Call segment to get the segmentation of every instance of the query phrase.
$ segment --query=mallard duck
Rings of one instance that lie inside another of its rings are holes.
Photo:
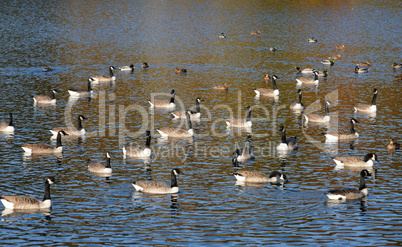
[[[370,70],[367,68],[360,68],[357,66],[355,66],[355,73],[366,73]]]
[[[341,50],[345,49],[345,45],[340,45],[342,46],[336,46],[336,49]]]
[[[270,51],[276,51],[277,49],[277,47],[275,46],[271,47],[270,46]]]
[[[390,138],[389,140],[389,144],[387,145],[387,149],[390,150],[399,150],[400,148],[400,144],[396,142],[395,143],[393,138]]]
[[[53,71],[53,69],[49,67],[45,67],[44,69],[43,67],[43,72],[48,72]]]
[[[402,68],[402,64],[398,64],[394,62],[392,65],[393,67],[393,69],[398,69]]]
[[[257,32],[252,32],[249,34],[253,35],[257,35],[261,33],[262,32],[258,30]]]
[[[295,65],[295,68],[299,74],[300,73],[310,74],[315,73],[313,72],[317,70],[310,68],[306,68],[302,70],[301,68],[297,66],[297,68]]]
[[[118,68],[122,71],[134,71],[135,67],[132,63],[131,65],[127,66],[124,66]]]
[[[325,193],[330,200],[344,200],[348,199],[353,200],[360,199],[366,197],[368,194],[367,187],[365,183],[365,179],[366,177],[372,175],[365,169],[361,171],[360,176],[360,184],[359,189],[353,188],[346,188],[329,190],[327,193]]]
[[[269,81],[270,79],[270,77],[268,73],[264,76],[263,80],[264,78],[265,81]]]
[[[218,90],[228,90],[228,84],[226,83],[223,84],[225,85],[218,85],[213,87],[213,89]]]
[[[322,70],[324,71],[317,71],[318,75],[317,73],[318,77],[327,77],[328,75],[328,71],[326,70]]]
[[[146,63],[148,62],[144,62],[142,65],[142,68],[148,68],[150,66]]]
[[[309,37],[308,42],[313,43],[317,42],[317,39],[314,37],[311,38],[310,39]]]
[[[402,74],[399,75],[394,77],[396,78],[393,80],[399,81],[397,80],[402,80]]]
[[[227,37],[226,36],[223,32],[219,35],[219,38],[223,39]]]
[[[371,66],[371,62],[368,61],[366,62],[357,63],[356,66],[361,67],[367,67]]]
[[[334,59],[330,58],[332,59],[327,60],[326,58],[326,60],[322,60],[321,63],[327,65],[332,65],[330,66],[334,65]]]
[[[181,68],[183,69],[175,68],[175,73],[177,74],[186,73],[187,71],[187,69],[185,69]]]

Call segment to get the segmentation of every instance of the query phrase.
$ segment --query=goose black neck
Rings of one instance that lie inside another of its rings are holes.
[[[56,92],[52,91],[51,99],[53,99],[51,100],[55,99],[55,93]]]
[[[110,161],[110,157],[107,157],[106,162],[106,167],[104,168],[111,168]]]
[[[13,117],[12,113],[9,113],[9,126],[13,126]]]
[[[78,131],[81,131],[83,129],[82,125],[82,121],[80,116],[79,115],[78,120],[77,127]]]
[[[146,144],[146,148],[150,148],[151,139],[151,135],[149,135],[148,137],[147,135]]]
[[[273,85],[273,90],[277,90],[278,89],[277,86],[276,81],[273,77],[272,79]]]
[[[175,95],[173,95],[170,100],[170,103],[174,103],[175,99]]]
[[[109,67],[109,73],[110,77],[113,77],[114,76],[113,71],[111,67]]]
[[[284,131],[286,130],[282,131],[282,141],[280,142],[285,143],[286,143],[286,131]]]
[[[329,114],[329,107],[327,103],[325,105],[325,115],[328,116]]]
[[[200,111],[200,104],[198,99],[196,99],[196,112],[199,113]]]
[[[190,117],[188,113],[186,113],[186,117],[189,131],[191,129],[193,129]]]
[[[315,81],[318,80],[318,73],[314,73],[314,79]]]
[[[360,178],[360,183],[359,190],[363,190],[363,189],[367,188],[365,183],[365,179],[362,175]]]
[[[377,94],[376,92],[373,96],[372,101],[372,105],[376,105],[376,102]]]
[[[302,98],[302,93],[299,93],[298,102],[300,104],[301,104]]]
[[[178,187],[176,175],[175,174],[173,170],[171,173],[171,188],[176,187]]]
[[[353,134],[355,134],[354,124],[352,120],[350,122],[350,132]]]
[[[61,137],[61,132],[58,132],[57,136],[56,147],[56,148],[62,146]]]
[[[45,186],[45,192],[44,196],[43,201],[48,200],[52,199],[51,198],[50,193],[50,184],[46,179]]]
[[[88,92],[92,91],[91,82],[92,81],[88,80],[87,87]]]
[[[247,123],[249,121],[251,121],[251,109],[247,111],[247,115],[246,119]]]

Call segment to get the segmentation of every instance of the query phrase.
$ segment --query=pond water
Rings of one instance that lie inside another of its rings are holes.
[[[9,112],[14,114],[15,134],[0,136],[1,195],[28,195],[42,198],[45,176],[54,176],[59,181],[51,187],[53,207],[50,212],[3,211],[0,223],[2,245],[198,245],[330,245],[373,246],[400,245],[402,241],[401,204],[401,151],[389,152],[386,147],[389,137],[401,141],[401,82],[393,80],[402,70],[392,70],[392,62],[402,63],[400,1],[121,1],[36,1],[15,0],[3,4],[2,9],[0,73],[1,77],[0,119],[6,120]],[[350,187],[358,188],[360,170],[335,169],[334,156],[354,155],[363,157],[366,153],[376,153],[380,162],[374,165],[373,176],[366,180],[370,195],[364,200],[338,202],[328,201],[324,193],[331,188]],[[167,99],[172,88],[176,90],[177,111],[195,107],[195,97],[201,97],[201,120],[192,124],[196,133],[194,139],[164,140],[159,138],[157,128],[186,126],[184,121],[173,121],[168,110],[150,109],[147,101],[153,97]],[[297,97],[295,66],[329,71],[329,77],[320,80],[318,87],[302,87],[303,101],[307,111],[323,114],[324,99],[332,100],[330,125],[305,125],[301,116],[288,108]],[[25,156],[20,145],[40,142],[56,145],[50,138],[50,129],[76,123],[79,114],[88,118],[82,122],[87,134],[85,138],[64,138],[62,156]],[[169,181],[172,168],[178,168],[184,173],[178,177],[180,193],[172,195],[149,195],[135,192],[131,183],[137,180]],[[89,75],[108,74],[108,66],[119,66],[135,64],[134,73],[115,70],[116,82],[93,85],[93,98],[70,99],[67,88],[86,88]],[[255,170],[269,173],[276,170],[284,172],[290,181],[281,185],[261,184],[237,184],[233,173],[239,169]],[[124,159],[121,148],[125,144],[145,146],[145,129],[151,129],[153,157],[148,161]],[[361,122],[355,126],[360,136],[356,142],[326,143],[323,134],[327,129],[348,129],[351,116]],[[88,173],[87,159],[104,161],[107,150],[111,153],[112,176],[108,179]],[[263,78],[267,73],[278,77],[279,99],[256,98],[253,89],[267,86]],[[299,147],[297,152],[279,155],[275,148],[281,141],[279,129],[284,124],[289,136],[297,136]],[[224,119],[231,117],[245,117],[247,105],[252,107],[252,130],[227,129]],[[255,147],[255,160],[233,166],[232,151],[248,142]],[[353,114],[352,103],[370,103],[374,87],[378,89],[377,115]],[[32,96],[37,95],[50,95],[52,89],[58,89],[56,107],[34,106]],[[355,63],[368,61],[372,64],[368,73],[354,74]],[[322,60],[340,54],[341,58],[332,66],[320,64]],[[218,91],[211,88],[226,83],[230,88],[226,91]],[[175,67],[189,70],[184,74],[174,74]],[[141,69],[142,62],[148,62],[149,68]],[[52,67],[52,72],[42,72],[44,67]],[[218,38],[222,31],[228,36],[224,39]],[[318,43],[306,42],[314,36]],[[274,52],[269,50],[273,45],[279,49]],[[260,35],[249,34],[261,30]],[[345,45],[342,51],[335,47]]]

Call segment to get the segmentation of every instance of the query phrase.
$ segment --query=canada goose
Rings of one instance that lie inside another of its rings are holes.
[[[171,90],[171,99],[169,100],[163,100],[159,99],[149,100],[148,103],[150,104],[150,108],[175,108],[175,106],[176,106],[174,102],[175,100],[175,90]]]
[[[249,160],[253,160],[255,159],[254,146],[249,146],[251,145],[247,142],[244,147],[245,148],[237,148],[233,153],[232,163],[235,164],[236,164],[239,162],[245,162]]]
[[[106,154],[106,164],[102,163],[99,161],[89,161],[88,168],[89,171],[93,173],[111,174],[112,174],[112,169],[110,163],[110,154],[108,151]]]
[[[389,140],[389,144],[387,145],[387,149],[390,150],[399,150],[400,148],[400,144],[396,142],[395,143],[393,138],[390,138]]]
[[[328,75],[328,71],[326,70],[322,70],[324,71],[317,71],[318,75],[317,73],[318,77],[327,77]]]
[[[113,73],[113,70],[116,68],[113,66],[109,66],[109,75],[93,75],[89,76],[89,80],[94,83],[104,82],[108,82],[113,81],[116,79]]]
[[[150,66],[146,63],[148,62],[143,62],[142,67],[143,68],[148,68]]]
[[[47,177],[45,181],[45,192],[44,197],[42,201],[36,198],[29,196],[12,196],[4,195],[6,196],[1,196],[1,201],[5,208],[10,209],[21,209],[32,210],[36,209],[37,210],[51,207],[50,186],[52,184],[56,182],[55,178],[53,177]]]
[[[298,89],[298,100],[294,101],[293,100],[290,106],[290,109],[300,111],[304,110],[304,108],[305,108],[303,103],[301,102],[302,98],[302,90],[300,89]]]
[[[48,72],[53,71],[53,69],[49,67],[45,67],[44,69],[43,67],[43,72]]]
[[[251,117],[251,107],[249,106],[247,106],[247,114],[246,119],[242,118],[237,118],[225,119],[227,126],[234,127],[250,127],[252,126]]]
[[[133,158],[150,158],[151,156],[152,151],[150,147],[151,139],[151,133],[148,129],[146,132],[146,141],[145,148],[138,147],[134,147],[130,145],[123,146],[122,150],[124,158],[128,157]]]
[[[265,96],[272,97],[279,96],[279,91],[277,87],[276,81],[277,77],[278,76],[274,75],[272,77],[273,89],[267,88],[258,88],[254,89],[255,93],[256,93],[256,97]]]
[[[39,95],[35,95],[33,98],[35,106],[37,104],[56,104],[56,100],[55,95],[58,91],[56,89],[52,89],[52,93],[50,97],[49,96]]]
[[[219,38],[223,39],[227,37],[226,36],[223,32],[219,35]]]
[[[370,70],[367,68],[360,68],[357,66],[355,66],[355,71],[354,69],[355,73],[366,73]]]
[[[87,89],[68,89],[70,96],[75,97],[88,97],[92,96],[93,92],[91,85],[91,81],[88,79],[87,85]]]
[[[327,140],[331,141],[346,140],[353,140],[358,138],[359,136],[359,134],[355,131],[354,126],[355,123],[361,123],[354,118],[351,118],[350,121],[350,131],[331,131],[326,133],[325,135]]]
[[[204,100],[198,97],[197,97],[195,101],[196,103],[196,107],[195,111],[189,111],[190,119],[193,120],[199,120],[201,116],[200,106],[200,102],[203,102]],[[186,111],[175,111],[177,112],[172,112],[171,115],[173,118],[177,118],[182,119],[186,118]]]
[[[356,66],[361,67],[367,67],[371,66],[371,62],[367,61],[365,64],[365,62],[357,63]]]
[[[23,144],[22,146],[23,151],[24,149],[25,154],[45,154],[62,153],[63,147],[62,148],[61,138],[61,134],[65,135],[69,135],[67,133],[62,130],[58,132],[57,136],[56,147],[50,146],[52,145],[42,143],[30,144]]]
[[[276,171],[270,172],[272,173],[268,176],[262,172],[256,171],[239,170],[233,173],[233,174],[237,180],[242,182],[257,183],[269,183],[267,182],[275,183],[279,181],[280,180],[287,180],[287,176],[283,173]]]
[[[301,68],[297,66],[297,67],[294,68],[296,69],[298,73],[311,74],[312,74],[317,70],[310,68],[306,68],[302,70]]]
[[[76,137],[85,136],[86,132],[84,128],[82,126],[82,121],[86,119],[88,119],[82,115],[79,115],[77,121],[77,128],[72,127],[58,128],[54,128],[51,130],[49,131],[52,133],[52,137],[50,138],[54,139],[57,138],[58,134],[58,132],[62,130],[66,132],[70,137]]]
[[[325,115],[313,114],[305,114],[304,116],[307,124],[308,121],[309,122],[322,123],[326,123],[330,121],[329,108],[330,102],[326,100],[324,108],[325,110]]]
[[[328,57],[328,59],[332,59],[336,60],[341,58],[341,54],[339,54],[337,55]]]
[[[326,59],[321,61],[321,63],[327,65],[332,65],[330,66],[334,65],[334,59],[330,58],[332,59]]]
[[[187,69],[185,69],[181,68],[183,69],[175,68],[175,73],[177,74],[186,73],[187,71]]]
[[[170,186],[167,184],[163,182],[155,181],[134,181],[132,184],[135,190],[138,191],[145,193],[156,194],[165,194],[178,193],[179,189],[176,176],[177,176],[183,173],[177,168],[175,168],[171,170],[171,182]]]
[[[370,113],[375,112],[377,111],[376,100],[378,92],[378,90],[377,89],[373,89],[373,95],[371,104],[355,104],[354,107],[354,112],[361,112]]]
[[[9,113],[9,119],[8,123],[7,121],[1,121],[0,124],[0,132],[6,132],[11,133],[15,131],[15,128],[13,124],[13,114],[11,113]]]
[[[341,50],[345,49],[345,45],[340,45],[342,46],[336,46],[336,49]]]
[[[309,38],[308,41],[308,42],[313,43],[317,42],[317,38],[316,40],[315,37],[311,37],[313,38]]]
[[[373,161],[378,161],[377,155],[374,153],[369,153],[365,155],[364,158],[354,156],[340,157],[336,157],[333,159],[337,166],[356,166],[354,167],[363,166],[373,166]]]
[[[262,32],[258,30],[257,32],[252,32],[249,34],[253,35],[257,35],[261,33]]]
[[[225,85],[218,85],[213,87],[213,89],[218,90],[228,90],[228,84],[226,83],[223,84]]]
[[[125,66],[119,67],[120,71],[134,71],[135,67],[132,63],[131,65],[127,66]]]
[[[393,69],[398,69],[402,68],[402,64],[398,64],[394,62],[392,65],[393,67]]]
[[[287,151],[296,150],[298,149],[297,138],[298,137],[292,137],[286,138],[286,130],[284,126],[281,126],[279,130],[282,134],[282,136],[281,143],[277,146],[277,150],[280,151]]]
[[[276,51],[277,49],[277,47],[275,46],[271,47],[270,46],[270,51]]]
[[[188,130],[186,130],[178,128],[169,128],[157,129],[157,131],[161,134],[162,138],[170,137],[175,138],[186,138],[193,137],[194,135],[194,133],[190,117],[189,112],[191,111],[187,110],[186,112],[186,116],[188,128]]]
[[[330,200],[344,200],[349,199],[351,200],[356,199],[360,199],[367,196],[368,192],[367,187],[365,183],[365,179],[366,177],[372,175],[365,169],[360,172],[360,184],[359,189],[353,188],[345,188],[329,190],[327,193],[325,193]]]
[[[302,84],[309,85],[313,84],[317,85],[319,82],[318,77],[318,73],[319,72],[315,71],[312,73],[314,74],[314,78],[308,78],[302,77],[296,78],[297,84],[297,86],[301,86]]]

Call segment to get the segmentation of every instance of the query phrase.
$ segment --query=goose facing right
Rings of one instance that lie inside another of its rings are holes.
[[[297,86],[300,86],[304,84],[305,85],[318,85],[319,81],[318,76],[318,72],[315,70],[314,72],[313,70],[314,78],[310,78],[302,77],[296,78],[297,84]]]
[[[57,136],[56,147],[54,147],[51,145],[42,143],[28,144],[24,144],[21,146],[24,151],[26,155],[35,154],[45,154],[62,153],[63,147],[61,141],[61,134],[65,135],[69,135],[67,133],[62,130],[58,132]]]
[[[1,121],[0,124],[0,132],[11,133],[13,133],[15,130],[15,128],[13,124],[13,114],[11,113],[9,113],[9,121]]]
[[[257,171],[239,170],[233,173],[233,174],[237,180],[238,181],[242,182],[257,183],[268,183],[268,182],[272,183],[276,183],[280,180],[284,180],[283,181],[287,180],[287,176],[283,173],[276,171],[271,172],[269,176],[262,172]]]
[[[191,111],[187,110],[186,112],[186,116],[187,124],[188,129],[186,130],[179,128],[167,128],[157,129],[162,138],[169,138],[167,137],[176,138],[189,138],[194,136],[194,132],[191,121],[189,112]]]
[[[396,142],[395,142],[393,138],[390,138],[389,140],[389,144],[387,145],[387,149],[390,150],[399,150],[400,148],[400,144]]]
[[[309,122],[320,123],[326,123],[330,121],[329,108],[330,102],[327,100],[324,107],[325,109],[325,115],[313,114],[305,114],[304,116],[307,124]]]
[[[122,150],[124,159],[125,158],[127,157],[134,158],[143,158],[147,159],[151,157],[151,155],[152,151],[150,147],[151,141],[151,133],[148,129],[146,132],[146,143],[144,148],[136,147],[129,145],[123,146]]]
[[[201,117],[201,112],[200,103],[204,101],[204,100],[199,97],[197,97],[195,101],[196,107],[195,111],[191,111],[189,112],[191,121],[192,120],[199,120]],[[186,111],[175,111],[177,112],[172,112],[171,115],[174,118],[181,119],[185,119],[186,117]]]
[[[83,89],[79,88],[68,89],[70,96],[75,97],[91,97],[93,93],[93,91],[91,86],[91,82],[88,78],[87,85],[87,89]]]
[[[39,95],[35,95],[33,98],[35,106],[37,104],[56,104],[56,100],[55,95],[58,91],[56,89],[52,89],[52,93],[51,96]]]
[[[278,79],[276,75],[274,75],[271,77],[268,78],[271,79],[273,84],[273,88],[272,89],[268,88],[258,88],[254,89],[255,93],[256,93],[256,97],[264,96],[271,97],[275,97],[279,96],[279,91],[277,87],[276,80],[277,79]]]
[[[290,109],[297,111],[301,111],[305,109],[304,104],[300,101],[302,101],[302,90],[300,89],[298,89],[298,100],[294,101],[293,100],[290,106]]]
[[[296,150],[298,149],[297,138],[298,137],[292,137],[286,138],[286,130],[284,126],[281,126],[279,130],[280,131],[282,135],[281,139],[281,143],[277,146],[277,150],[280,151],[287,151]]]
[[[134,71],[135,67],[133,64],[128,65],[130,66],[125,66],[119,67],[120,71]]]
[[[58,128],[54,128],[51,130],[49,131],[52,133],[52,137],[50,138],[54,139],[57,138],[58,132],[62,130],[66,132],[70,137],[80,137],[85,136],[86,132],[84,128],[82,126],[82,121],[88,118],[82,115],[79,115],[77,121],[77,128],[72,127]]]
[[[366,166],[373,166],[374,163],[372,162],[377,161],[378,163],[378,159],[376,154],[374,153],[369,153],[365,155],[364,158],[353,156],[340,157],[336,157],[333,159],[337,166],[351,166],[355,167]]]
[[[360,172],[360,182],[359,189],[355,188],[345,188],[329,190],[327,193],[325,193],[330,200],[352,200],[361,199],[367,196],[368,192],[367,187],[365,183],[365,179],[367,176],[371,176],[371,174],[365,169]]]
[[[115,67],[113,66],[109,66],[109,75],[93,75],[89,76],[89,80],[93,83],[106,82],[114,81],[116,78],[113,73],[113,70],[115,70]]]
[[[247,115],[245,119],[243,118],[235,118],[225,119],[226,124],[230,127],[239,127],[248,128],[252,127],[251,116],[251,107],[249,106],[247,106],[247,110],[246,113]]]
[[[354,126],[355,123],[361,123],[354,118],[351,118],[350,121],[350,131],[340,131],[342,130],[334,131],[330,131],[325,134],[327,140],[330,141],[334,141],[345,140],[349,141],[350,140],[354,140],[358,138],[359,136],[359,134],[355,131]]]
[[[45,192],[43,200],[40,200],[34,197],[28,196],[11,196],[7,195],[1,196],[1,201],[5,208],[10,209],[36,210],[48,208],[51,208],[50,185],[56,182],[55,178],[53,177],[47,177],[45,183]]]
[[[376,102],[378,91],[377,89],[373,89],[373,95],[371,104],[355,104],[354,107],[354,112],[372,113],[376,112],[377,110]]]
[[[111,175],[112,173],[112,169],[110,163],[110,159],[111,157],[109,152],[107,152],[106,155],[106,163],[103,163],[99,161],[89,161],[88,168],[88,170],[92,173],[102,174]]]
[[[175,168],[171,170],[171,181],[170,186],[167,184],[163,182],[155,181],[134,181],[132,184],[135,190],[138,191],[145,193],[156,194],[167,194],[178,193],[179,189],[177,181],[177,176],[183,173],[177,168]]]
[[[175,90],[171,90],[171,96],[170,100],[158,99],[149,100],[148,103],[150,104],[150,108],[163,108],[167,109],[174,108],[176,107],[175,100]]]

